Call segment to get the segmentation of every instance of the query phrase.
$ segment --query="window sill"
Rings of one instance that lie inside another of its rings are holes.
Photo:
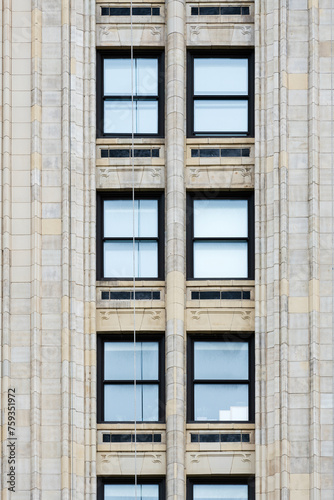
[[[239,144],[255,144],[255,137],[192,137],[188,137],[186,141],[187,145],[191,145],[192,146],[198,144],[212,144],[227,145],[232,144],[234,145]]]
[[[132,141],[131,137],[106,137],[102,138],[96,138],[96,145],[130,145],[131,147]],[[165,143],[165,139],[163,138],[152,137],[138,138],[134,137],[134,145],[149,144],[149,145],[154,144],[161,145]]]
[[[213,430],[217,431],[236,430],[240,431],[247,430],[255,430],[255,423],[242,423],[234,422],[236,423],[213,422],[195,422],[197,423],[192,422],[186,424],[186,431],[205,430]]]
[[[222,278],[214,279],[204,279],[206,278],[200,279],[195,278],[186,280],[186,286],[192,288],[199,287],[199,289],[208,289],[208,287],[214,287],[215,289],[219,288],[224,289],[234,287],[239,289],[245,287],[245,288],[254,287],[255,283],[254,279],[220,279]]]
[[[115,431],[118,430],[135,431],[135,423],[97,423],[97,430]],[[141,431],[153,431],[157,430],[166,431],[166,424],[162,423],[143,423],[137,422],[136,426],[138,434]]]
[[[96,280],[96,287],[101,287],[106,290],[108,287],[115,287],[119,288],[123,287],[129,290],[133,290],[133,279],[129,278],[128,280],[121,279],[117,280],[118,279],[112,280]],[[154,280],[150,279],[144,280],[140,279],[136,279],[135,284],[136,289],[143,288],[157,289],[165,286],[165,281],[159,280]]]

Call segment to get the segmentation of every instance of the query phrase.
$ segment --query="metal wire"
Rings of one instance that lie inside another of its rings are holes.
[[[333,33],[334,35],[333,26],[334,20],[333,16],[334,6],[334,0],[332,0],[330,5],[331,9],[331,53],[330,51],[331,63],[330,65],[331,69],[331,110],[330,114],[331,124],[331,188],[332,194],[331,198],[332,200],[332,274],[332,342],[332,358],[334,361],[334,75],[333,52]],[[333,389],[332,394],[334,394],[334,362],[333,367],[332,379]],[[334,491],[334,460],[332,465],[333,473],[333,478],[332,491]],[[334,426],[334,408],[333,410],[332,417],[332,422]],[[334,446],[334,437],[333,439],[333,448]]]
[[[136,281],[136,265],[135,224],[136,220],[135,213],[135,182],[134,159],[134,68],[133,45],[133,15],[132,11],[133,7],[133,1],[131,0],[130,5],[130,18],[131,46],[130,50],[131,64],[131,156],[132,178],[132,201],[133,219],[132,223],[133,227],[132,241],[133,265],[133,331],[134,353],[134,472],[135,494],[135,500],[137,500],[137,395],[136,390],[137,386],[136,373],[136,307],[135,303]]]

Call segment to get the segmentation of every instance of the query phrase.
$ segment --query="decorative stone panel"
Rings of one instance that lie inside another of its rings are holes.
[[[113,25],[106,24],[102,25],[98,25],[96,35],[97,39],[96,42],[98,47],[129,47],[131,44],[131,29],[129,24],[111,24]],[[133,42],[134,46],[164,46],[165,42],[165,26],[157,24],[142,24],[133,26]]]
[[[254,330],[254,307],[249,307],[248,309],[227,307],[225,309],[221,307],[217,308],[193,308],[187,308],[186,317],[187,330],[190,332],[205,331],[209,332],[212,331],[243,331],[248,332]]]
[[[164,167],[150,166],[134,166],[134,175],[133,173],[131,165],[127,167],[121,166],[115,166],[97,167],[96,172],[96,183],[97,189],[131,189],[134,183],[135,189],[164,189],[165,185],[165,171]]]
[[[164,476],[166,473],[166,453],[161,451],[150,451],[144,452],[138,451],[135,457],[135,452],[97,452],[97,475],[134,476],[136,470],[138,475],[143,476],[147,475],[151,476],[156,475]]]
[[[209,475],[228,475],[232,474],[236,475],[241,474],[251,475],[255,473],[255,451],[214,451],[210,452],[186,452],[186,469],[188,475],[198,475],[202,476]]]
[[[134,325],[134,315],[133,310],[115,309],[99,309],[97,312],[97,323],[96,327],[98,332],[126,332],[133,331]],[[165,331],[165,313],[164,309],[142,309],[136,308],[136,331]]]
[[[237,46],[254,46],[254,29],[253,25],[215,24],[204,24],[191,22],[193,23],[187,25],[187,45],[190,47],[202,45],[203,46],[213,46],[222,45],[226,46],[230,45]]]

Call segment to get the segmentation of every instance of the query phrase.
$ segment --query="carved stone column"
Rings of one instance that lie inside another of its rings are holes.
[[[166,142],[167,158],[166,163],[167,179],[166,202],[166,316],[167,320],[166,335],[166,411],[167,433],[167,498],[173,500],[184,498],[185,486],[185,473],[184,469],[185,451],[185,359],[184,351],[185,341],[184,335],[185,281],[185,198],[184,173],[184,147],[185,135],[184,118],[185,102],[184,98],[185,76],[185,2],[177,0],[168,0],[167,5],[166,91]]]

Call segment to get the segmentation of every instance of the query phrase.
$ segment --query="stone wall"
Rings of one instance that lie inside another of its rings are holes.
[[[96,138],[96,50],[129,48],[131,42],[130,17],[106,20],[100,9],[111,2],[82,0],[4,0],[1,16],[1,147],[0,198],[1,222],[1,394],[2,430],[1,495],[2,499],[96,499],[96,477],[140,475],[166,476],[167,498],[185,499],[186,476],[256,476],[256,499],[331,500],[333,496],[333,215],[334,205],[333,126],[333,33],[334,7],[330,0],[231,0],[223,5],[247,5],[251,12],[246,16],[192,16],[190,8],[199,5],[178,0],[152,3],[161,9],[155,19],[133,19],[133,43],[137,48],[165,48],[165,138],[135,139],[135,145],[159,148],[159,158],[134,158],[134,189],[165,192],[165,280],[136,282],[137,289],[161,291],[160,300],[136,301],[136,331],[141,332],[166,332],[166,423],[137,425],[137,430],[161,432],[163,442],[138,445],[136,465],[134,447],[103,443],[102,432],[134,432],[134,424],[96,424],[96,336],[134,330],[133,301],[102,301],[101,291],[129,289],[129,281],[96,281],[96,191],[121,191],[132,189],[132,166],[130,160],[101,157],[101,148],[132,147],[130,138]],[[186,423],[186,333],[254,332],[256,351],[256,424]],[[196,49],[255,48],[255,138],[186,138],[186,48]],[[186,280],[186,192],[198,190],[255,192],[255,280]],[[8,389],[16,389],[16,494],[8,491]],[[191,443],[190,432],[248,432],[250,443]],[[249,157],[231,158],[192,157],[191,148],[249,148]],[[191,291],[248,291],[248,300],[192,300]]]

